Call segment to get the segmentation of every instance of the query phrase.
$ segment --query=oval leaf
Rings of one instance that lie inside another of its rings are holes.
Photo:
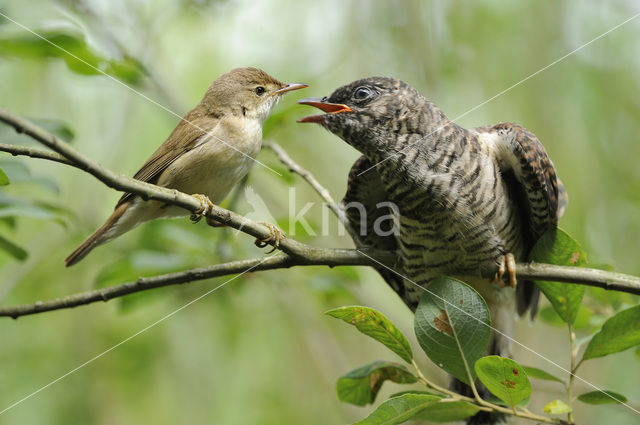
[[[460,421],[474,415],[479,411],[478,407],[470,403],[463,401],[454,401],[446,398],[430,404],[419,412],[413,419],[425,420],[431,422],[449,422]]]
[[[9,178],[8,177],[5,172],[1,169],[0,170],[0,186],[4,186],[9,184],[10,182]]]
[[[527,375],[527,377],[537,379],[555,381],[562,383],[565,382],[561,379],[541,369],[533,367],[526,366],[522,366],[522,367]]]
[[[586,262],[586,255],[582,250],[579,243],[562,230],[556,228],[545,232],[535,244],[529,257],[530,261],[560,265],[575,266],[583,266]],[[564,322],[570,323],[574,322],[584,294],[585,289],[584,285],[569,284],[557,282],[535,281]]]
[[[564,402],[560,400],[554,400],[546,405],[543,409],[544,412],[550,414],[563,414],[571,412],[571,408]]]
[[[479,379],[487,388],[490,392],[510,406],[513,407],[529,397],[531,390],[531,386],[527,375],[522,367],[514,361],[508,358],[496,356],[489,356],[479,359],[475,364],[475,370]]]
[[[620,394],[612,391],[604,390],[602,391],[595,391],[582,394],[578,396],[578,400],[588,404],[598,405],[599,404],[616,404],[623,403],[627,402],[627,398]]]
[[[475,372],[473,366],[477,360],[485,354],[488,346],[490,334],[490,317],[486,304],[480,295],[469,286],[455,279],[447,277],[439,277],[432,282],[422,297],[415,313],[414,328],[419,343],[426,354],[434,363],[463,382],[469,384],[469,374],[475,380]]]
[[[389,399],[376,408],[368,417],[353,425],[392,425],[402,423],[414,417],[421,411],[433,403],[439,401],[441,397],[423,394],[406,394],[401,396]]]
[[[110,59],[87,44],[84,36],[76,31],[65,28],[58,29],[43,29],[38,31],[41,37],[26,33],[7,34],[0,37],[0,54],[4,56],[39,59],[44,58],[58,58],[63,60],[71,71],[83,75],[99,75],[103,72],[116,77],[120,80],[131,85],[140,84],[142,79],[146,75],[146,71],[140,62],[133,58],[127,57],[120,59]]]
[[[594,335],[586,349],[583,356],[583,360],[600,357],[625,350],[632,347],[640,344],[640,313],[640,305],[638,305],[619,312],[604,323],[600,331]]]
[[[361,332],[369,336],[382,343],[408,363],[412,362],[413,356],[411,348],[407,339],[399,329],[381,313],[371,308],[359,306],[347,306],[327,311],[325,314],[342,320],[355,326]]]
[[[395,362],[381,361],[377,361],[354,370],[339,378],[337,384],[337,388],[338,398],[342,401],[361,406],[374,402],[378,392],[385,380],[403,384],[409,384],[417,382],[417,378],[404,366]]]

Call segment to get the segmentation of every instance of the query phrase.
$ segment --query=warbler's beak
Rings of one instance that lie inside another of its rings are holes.
[[[321,110],[327,114],[334,114],[346,112],[351,112],[352,110],[349,106],[342,104],[330,103],[323,100],[323,98],[306,98],[298,101],[297,103],[305,105],[313,106]],[[325,115],[313,115],[297,120],[302,123],[308,122],[313,122],[317,123],[323,121]]]
[[[273,92],[272,95],[281,95],[287,92],[304,88],[308,87],[308,84],[294,83],[287,83],[284,87]]]

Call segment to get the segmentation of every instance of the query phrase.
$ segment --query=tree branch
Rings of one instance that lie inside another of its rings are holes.
[[[165,188],[113,173],[99,164],[86,157],[66,143],[43,129],[3,108],[0,108],[0,120],[11,126],[19,133],[24,133],[53,150],[82,170],[92,175],[109,187],[125,192],[130,192],[140,196],[144,200],[152,199],[181,207],[192,212],[199,210],[201,206],[200,201],[196,198],[173,189]],[[270,237],[270,229],[264,226],[214,204],[207,215],[226,225],[234,228],[259,239],[266,239]],[[283,238],[280,242],[279,249],[290,256],[307,258],[316,249],[288,238]]]
[[[298,266],[368,266],[375,267],[380,265],[377,261],[392,266],[396,260],[395,254],[386,251],[320,248],[314,248],[312,256],[295,258],[285,254],[275,256],[235,261],[180,272],[140,278],[135,281],[100,289],[83,292],[51,300],[29,304],[0,308],[0,317],[11,317],[15,319],[21,316],[35,314],[54,310],[71,308],[100,301],[106,301],[126,295],[171,285],[189,283],[238,273],[290,268]],[[517,277],[522,280],[542,279],[573,284],[581,284],[626,292],[640,295],[640,278],[633,276],[593,269],[534,263],[517,263]],[[480,275],[489,279],[495,275],[497,267],[488,267]]]
[[[337,266],[378,266],[382,263],[391,267],[397,263],[396,253],[384,251],[316,248],[286,237],[281,240],[279,248],[284,254],[271,257],[237,261],[174,273],[145,278],[115,286],[76,294],[48,301],[12,307],[0,308],[0,316],[17,317],[41,312],[74,307],[99,301],[105,301],[125,295],[155,288],[244,272],[248,270],[255,271],[314,265]],[[182,207],[191,212],[198,210],[201,206],[198,199],[186,194],[116,174],[87,158],[63,141],[37,126],[5,109],[0,108],[0,120],[48,147],[58,153],[0,143],[0,151],[58,162],[84,170],[112,188],[122,191],[135,193],[145,200],[152,199]],[[628,275],[593,269],[530,263],[518,263],[517,268],[518,279],[541,280],[581,284],[640,295],[640,278]],[[290,170],[302,176],[321,196],[343,224],[348,225],[344,213],[332,198],[327,190],[307,171],[294,162],[280,146],[272,143],[268,146]],[[268,228],[233,212],[214,205],[208,215],[216,220],[256,238],[265,239],[271,234]],[[494,265],[490,265],[477,273],[482,277],[493,278],[498,268]]]
[[[356,250],[344,249],[315,249],[315,255],[308,258],[295,258],[285,254],[267,257],[236,261],[199,268],[192,269],[180,272],[140,278],[134,281],[99,289],[79,293],[51,300],[4,308],[0,308],[0,316],[11,317],[15,319],[21,316],[61,309],[66,309],[101,301],[105,302],[125,295],[171,285],[181,284],[250,271],[259,271],[288,268],[296,266],[305,266],[320,265],[332,267],[337,266],[371,266],[375,264],[371,259]],[[370,251],[368,254],[384,262],[394,261],[395,255],[387,253]]]
[[[0,151],[6,152],[11,154],[14,156],[27,156],[33,158],[43,159],[56,162],[75,167],[77,167],[76,164],[68,160],[64,157],[58,154],[34,148],[30,148],[22,146],[0,143]]]

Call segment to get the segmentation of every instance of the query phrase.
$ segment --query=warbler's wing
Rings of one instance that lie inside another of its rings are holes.
[[[203,116],[198,116],[192,111],[183,118],[165,141],[151,156],[136,173],[132,178],[149,183],[155,183],[164,170],[180,156],[197,146],[202,139],[212,127],[212,120]],[[133,193],[125,193],[117,203],[116,208],[133,197]]]
[[[501,123],[496,125],[474,128],[476,132],[494,135],[493,153],[499,164],[502,174],[522,212],[526,249],[527,254],[541,235],[550,228],[555,227],[568,202],[567,193],[561,181],[557,178],[554,166],[545,149],[535,135],[519,125],[511,123]],[[523,314],[527,309],[531,308],[531,318],[535,316],[539,294],[539,288],[531,281],[518,282],[516,294],[519,315]]]
[[[368,170],[373,165],[365,156],[361,156],[353,165],[350,171],[346,193],[341,203],[341,207],[345,210],[346,216],[351,226],[352,236],[358,248],[366,247],[388,251],[396,251],[397,243],[394,235],[390,233],[393,223],[389,218],[394,213],[388,205],[389,200],[383,184],[375,168]],[[397,274],[380,266],[377,271],[396,293],[405,301],[405,286],[401,277]],[[416,306],[409,305],[414,310]],[[360,175],[363,171],[367,171]]]

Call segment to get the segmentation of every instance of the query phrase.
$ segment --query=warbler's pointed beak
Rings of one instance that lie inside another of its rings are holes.
[[[305,105],[313,106],[321,110],[327,114],[334,114],[346,112],[351,112],[352,110],[349,106],[342,104],[330,103],[323,100],[323,98],[306,98],[298,101],[297,103]],[[303,123],[308,122],[322,122],[324,115],[312,115],[299,120],[297,121]]]
[[[281,95],[287,92],[304,88],[308,87],[308,84],[296,83],[287,83],[284,87],[273,92],[272,95],[277,95],[275,94]]]

